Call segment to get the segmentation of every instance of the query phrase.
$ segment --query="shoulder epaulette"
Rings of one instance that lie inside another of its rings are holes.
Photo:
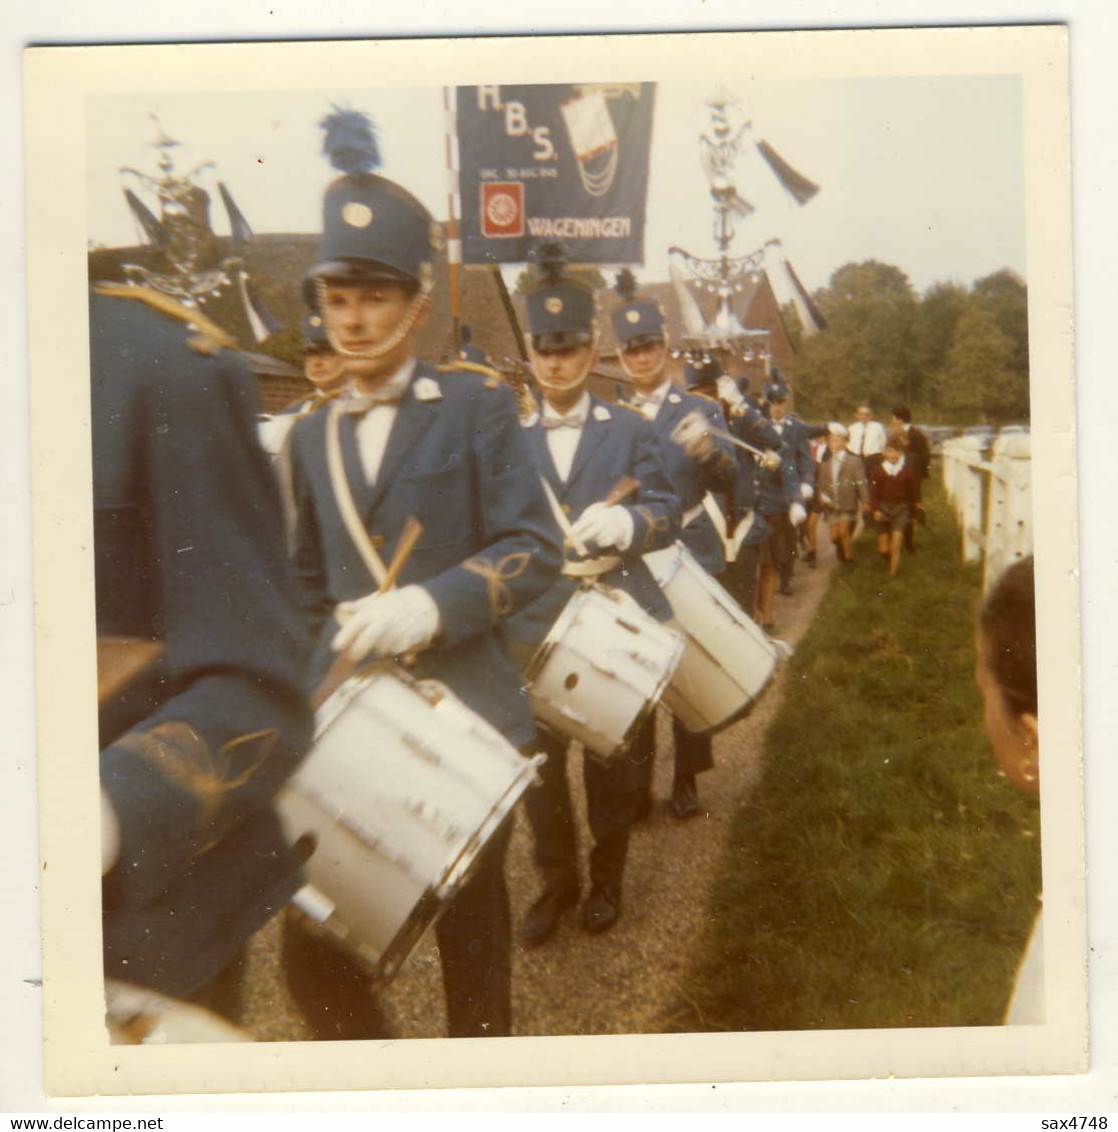
[[[712,397],[709,395],[696,390],[688,390],[689,396],[693,396],[717,405],[719,402],[717,398]]]
[[[481,374],[486,378],[485,387],[489,389],[494,389],[505,383],[504,379],[498,371],[485,365],[464,360],[457,360],[453,363],[441,364],[435,367],[441,373],[446,373],[466,371]]]
[[[644,414],[641,408],[631,403],[623,401],[611,402],[616,406],[625,408],[633,412],[642,417],[642,419],[647,419]]]
[[[202,354],[211,355],[224,348],[234,350],[238,348],[237,342],[230,334],[199,311],[190,308],[169,296],[148,287],[131,284],[102,283],[95,286],[95,293],[106,296],[133,299],[137,300],[191,327],[197,334],[187,341],[191,348]]]
[[[299,419],[313,414],[332,401],[345,394],[348,390],[344,387],[312,398],[302,397],[298,398],[286,405],[280,412],[285,413],[308,400],[312,402],[299,414]]]

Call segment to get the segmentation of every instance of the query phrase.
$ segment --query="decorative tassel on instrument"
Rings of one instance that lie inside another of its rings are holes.
[[[241,267],[237,272],[237,283],[245,314],[256,342],[262,343],[281,328],[281,324],[270,312],[252,287],[248,273]]]
[[[768,142],[761,140],[756,143],[757,149],[785,190],[801,205],[805,204],[819,192],[819,186],[800,173],[781,157]]]
[[[226,210],[230,225],[232,246],[238,247],[254,239],[254,233],[247,220],[235,202],[231,194],[223,182],[218,182],[217,186]]]
[[[821,311],[799,279],[791,264],[786,257],[782,261],[793,291],[793,301],[804,325],[805,335],[825,330],[828,324]]]
[[[127,188],[123,190],[126,201],[133,215],[139,224],[144,234],[145,238],[157,247],[164,247],[168,241],[168,236],[162,224],[149,209],[131,190]]]
[[[703,335],[705,327],[705,320],[701,310],[687,285],[684,265],[687,255],[682,249],[672,247],[669,251],[669,275],[680,309],[687,335],[691,337],[699,337]]]

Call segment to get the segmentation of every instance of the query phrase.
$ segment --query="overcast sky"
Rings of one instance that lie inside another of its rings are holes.
[[[657,99],[650,168],[646,263],[637,276],[650,280],[667,278],[666,249],[676,243],[699,257],[714,254],[711,206],[696,139],[710,121],[706,102],[721,90],[741,100],[761,137],[822,189],[806,206],[795,205],[756,158],[738,164],[738,187],[758,208],[742,226],[732,251],[743,255],[773,236],[782,238],[789,259],[810,290],[825,284],[833,271],[846,262],[876,258],[898,265],[921,291],[937,280],[972,281],[1004,266],[1026,274],[1020,90],[1014,76],[745,82],[738,86],[660,84]],[[322,155],[318,122],[336,101],[364,111],[377,122],[385,173],[410,188],[440,218],[447,210],[442,88],[373,88],[315,93],[127,96],[88,100],[89,239],[110,247],[137,242],[137,230],[121,194],[120,165],[156,172],[151,112],[157,112],[169,133],[186,144],[174,152],[178,171],[212,159],[218,170],[201,178],[209,189],[220,176],[257,232],[315,232],[319,227],[321,191],[333,174]],[[211,216],[219,233],[228,231],[223,209],[215,196]]]

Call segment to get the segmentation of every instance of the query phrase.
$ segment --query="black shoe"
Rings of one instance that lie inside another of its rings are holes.
[[[805,555],[805,562],[809,567],[813,569],[817,567],[817,555],[815,551],[808,551]]]
[[[783,596],[793,596],[794,590],[791,583],[785,583],[780,586],[779,593]]]
[[[521,930],[521,943],[526,948],[533,948],[541,945],[554,934],[563,912],[577,903],[579,894],[578,885],[558,885],[547,887],[526,913]]]
[[[620,898],[616,893],[600,887],[594,887],[583,906],[581,920],[583,929],[589,933],[596,934],[609,930],[618,921],[620,914]]]
[[[633,816],[633,822],[638,823],[646,821],[650,817],[653,807],[653,798],[650,790],[645,790],[639,796]]]
[[[695,776],[691,774],[685,774],[676,779],[670,801],[670,810],[675,817],[682,820],[695,816],[700,813]]]
[[[770,622],[771,623],[762,624],[760,629],[770,637],[776,637],[778,634],[778,630],[774,623]]]

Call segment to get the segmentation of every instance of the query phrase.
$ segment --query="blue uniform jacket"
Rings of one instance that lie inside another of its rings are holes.
[[[602,584],[625,590],[659,621],[671,618],[671,608],[641,556],[670,545],[679,535],[680,509],[665,468],[662,446],[651,425],[640,412],[623,405],[609,404],[591,395],[590,407],[566,482],[559,480],[542,425],[538,420],[524,428],[531,455],[529,478],[535,481],[543,474],[565,512],[573,523],[589,505],[603,500],[622,477],[631,477],[640,482],[636,494],[623,502],[633,519],[635,532],[629,548],[621,556],[622,564],[600,578]],[[520,642],[539,644],[580,583],[564,575],[510,623],[510,634]],[[572,560],[578,560],[575,551],[569,550]]]
[[[743,449],[736,449],[738,464],[733,490],[733,522],[730,527],[736,526],[748,510],[756,511],[753,524],[743,544],[752,547],[765,539],[770,530],[761,515],[762,479],[766,474],[753,454]],[[767,418],[755,407],[747,404],[742,411],[731,418],[730,430],[737,438],[759,449],[780,449],[783,443]]]
[[[786,416],[784,438],[791,437],[790,442],[799,482],[813,484],[815,475],[815,464],[811,454],[810,441],[823,431],[820,427],[809,425],[793,413]]]
[[[661,442],[667,472],[684,514],[701,504],[706,492],[721,493],[731,488],[737,475],[736,449],[727,441],[716,437],[714,450],[706,460],[700,462],[687,455],[681,447],[670,440],[671,433],[689,412],[698,410],[715,429],[726,430],[726,423],[718,403],[708,398],[673,388],[667,393],[652,424]],[[681,530],[680,539],[702,567],[715,577],[725,569],[725,556],[721,540],[707,512],[703,510]]]
[[[525,472],[530,459],[510,389],[474,372],[442,372],[420,361],[398,408],[375,484],[367,484],[356,444],[354,416],[342,414],[340,435],[346,474],[359,512],[384,561],[389,562],[409,516],[418,519],[425,529],[397,584],[422,584],[439,608],[441,631],[433,646],[417,655],[415,675],[442,680],[467,704],[519,746],[534,738],[533,719],[504,639],[504,619],[544,592],[554,580],[561,562],[560,535],[539,483]],[[310,630],[318,640],[311,678],[316,684],[333,660],[330,641],[338,629],[332,615],[336,603],[368,595],[376,587],[349,536],[336,503],[325,457],[329,408],[302,419],[295,428],[291,445],[295,502],[294,554]]]
[[[207,354],[187,326],[137,299],[91,297],[92,440],[97,627],[99,636],[124,636],[163,643],[161,660],[101,707],[100,776],[119,819],[122,836],[119,858],[102,884],[105,969],[113,976],[183,997],[214,976],[301,882],[297,861],[287,848],[270,800],[300,759],[310,739],[311,714],[301,690],[309,654],[299,615],[297,589],[286,557],[277,494],[268,461],[255,440],[255,382],[240,356],[224,350]]]

